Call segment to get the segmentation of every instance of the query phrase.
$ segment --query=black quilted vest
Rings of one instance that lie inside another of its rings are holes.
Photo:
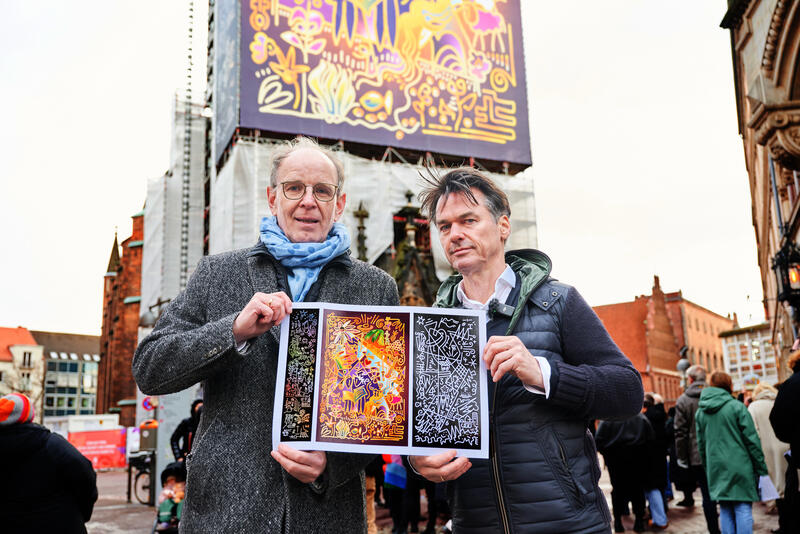
[[[529,392],[515,376],[507,374],[495,385],[488,376],[489,390],[491,443],[489,460],[472,460],[472,468],[458,479],[448,484],[448,495],[453,514],[454,534],[521,533],[554,534],[610,532],[610,514],[602,492],[597,485],[600,475],[594,441],[586,426],[586,421],[562,408],[548,404],[542,395]],[[545,357],[554,366],[561,358],[560,320],[566,294],[573,288],[546,277],[528,298],[513,332],[537,356]],[[487,323],[487,335],[506,335],[511,321],[506,317],[496,317]],[[506,303],[516,307],[522,285],[518,282]]]

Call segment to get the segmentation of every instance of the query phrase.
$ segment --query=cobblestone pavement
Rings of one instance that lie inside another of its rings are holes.
[[[674,506],[670,506],[668,512],[669,525],[667,529],[659,532],[663,532],[671,534],[707,534],[707,529],[701,506],[702,498],[699,488],[694,494],[694,498],[697,505],[693,508],[686,508]],[[763,503],[753,503],[754,526],[753,534],[771,534],[772,530],[778,528],[777,515],[767,514]],[[387,509],[377,508],[376,513],[379,534],[391,534],[391,520]],[[611,504],[610,496],[611,488],[607,470],[603,469],[600,485],[603,490],[610,508]],[[633,516],[623,518],[623,523],[628,533],[633,533]],[[421,509],[425,511],[426,507],[423,493]],[[441,521],[439,521],[436,532],[441,532]],[[420,533],[425,527],[425,520],[420,525]],[[675,499],[672,503],[678,502]]]
[[[98,500],[95,504],[91,520],[87,525],[88,534],[139,534],[151,532],[155,518],[155,508],[140,504],[133,497],[133,503],[127,503],[126,491],[127,481],[127,470],[111,470],[97,472]]]
[[[151,531],[155,517],[155,508],[142,505],[137,502],[127,503],[126,494],[127,472],[123,470],[112,470],[98,473],[98,484],[99,498],[94,508],[92,519],[87,525],[88,534],[147,534]],[[702,498],[698,489],[694,495],[697,506],[690,509],[672,506],[668,513],[670,524],[668,529],[662,532],[674,534],[703,534],[707,532],[701,506]],[[753,509],[754,521],[754,534],[771,534],[771,530],[777,529],[777,516],[766,514],[764,504],[754,503]],[[379,534],[391,534],[391,520],[387,509],[378,507],[376,511]],[[600,484],[610,504],[610,484],[605,469]],[[627,532],[632,532],[633,517],[623,519]],[[423,493],[421,511],[427,511]],[[437,532],[441,532],[441,523],[437,527]],[[424,522],[420,524],[421,530],[426,526]]]
[[[671,502],[667,513],[670,527],[663,531],[672,534],[708,534],[702,508],[702,495],[698,488],[693,495],[696,505],[693,509],[675,506],[679,499],[675,499]],[[767,515],[764,503],[753,503],[753,509],[754,525],[753,534],[771,534],[772,530],[778,528],[777,515]],[[603,468],[600,485],[603,490],[610,508],[611,504],[610,496],[611,488],[607,470]],[[623,518],[623,523],[626,528],[626,532],[633,532],[633,515]],[[683,497],[682,492],[677,492],[676,496]]]

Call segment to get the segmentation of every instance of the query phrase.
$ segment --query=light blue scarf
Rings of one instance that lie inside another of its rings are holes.
[[[291,271],[288,277],[289,285],[294,301],[298,302],[303,301],[310,288],[317,279],[323,266],[332,259],[349,249],[350,245],[350,237],[346,227],[340,223],[335,223],[324,242],[294,243],[289,240],[278,224],[275,216],[269,216],[262,219],[260,227],[260,240],[277,260]]]

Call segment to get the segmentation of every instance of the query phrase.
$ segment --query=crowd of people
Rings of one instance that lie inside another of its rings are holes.
[[[316,301],[372,306],[400,304],[396,282],[386,272],[349,256],[350,236],[339,220],[346,205],[344,168],[335,154],[302,137],[274,151],[266,195],[271,214],[262,220],[254,247],[201,258],[185,290],[167,305],[151,334],[140,343],[133,358],[133,375],[143,393],[157,395],[178,392],[202,381],[203,401],[196,401],[170,441],[176,458],[172,471],[162,473],[163,491],[159,499],[159,527],[187,532],[374,533],[375,501],[388,503],[395,534],[419,529],[420,495],[424,488],[429,506],[427,532],[434,531],[440,508],[450,514],[449,528],[459,534],[518,532],[594,534],[624,531],[622,516],[633,513],[635,531],[668,529],[671,491],[684,492],[679,506],[694,506],[693,493],[699,485],[709,533],[741,534],[752,532],[752,503],[773,492],[782,534],[800,532],[797,465],[800,452],[800,371],[775,390],[763,384],[740,402],[733,396],[731,376],[715,371],[706,382],[706,370],[696,365],[688,369],[688,387],[668,412],[660,395],[644,393],[641,377],[576,288],[551,278],[552,260],[536,249],[504,250],[511,232],[509,199],[499,186],[482,173],[468,166],[426,176],[420,200],[455,274],[442,283],[433,306],[486,310],[487,343],[481,356],[489,373],[489,459],[469,459],[449,450],[427,456],[377,458],[368,454],[298,450],[284,443],[271,448],[280,323],[292,310],[293,302]],[[19,470],[19,457],[45,466],[48,453],[71,464],[70,483],[86,487],[80,499],[57,479],[60,503],[70,503],[69,519],[80,532],[97,496],[92,468],[56,436],[30,424],[31,414],[18,398],[0,403],[0,458],[5,458],[3,473]],[[604,457],[612,483],[612,516],[599,483],[601,472],[594,444]],[[2,447],[19,444],[32,444],[10,454]]]
[[[596,443],[608,469],[612,486],[613,527],[615,532],[625,532],[622,516],[634,513],[634,532],[668,529],[668,504],[680,491],[684,495],[676,506],[695,507],[693,494],[699,486],[702,496],[702,506],[708,530],[712,534],[748,534],[753,532],[752,503],[762,501],[777,510],[779,527],[774,534],[800,533],[797,475],[798,427],[800,412],[800,371],[796,373],[777,389],[766,383],[759,383],[752,389],[735,397],[731,375],[717,370],[706,379],[706,370],[698,364],[687,369],[688,386],[672,408],[665,412],[663,399],[656,393],[645,393],[642,413],[626,419],[599,421],[596,432]],[[800,369],[800,352],[790,358],[789,365],[796,371]]]

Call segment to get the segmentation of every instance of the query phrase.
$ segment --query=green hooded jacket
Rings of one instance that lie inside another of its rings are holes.
[[[705,387],[701,394],[696,415],[697,443],[703,466],[707,475],[710,495],[714,501],[735,501],[748,502],[759,501],[758,488],[758,477],[768,474],[760,441],[752,419],[745,405],[737,400],[724,389],[715,387]]]

